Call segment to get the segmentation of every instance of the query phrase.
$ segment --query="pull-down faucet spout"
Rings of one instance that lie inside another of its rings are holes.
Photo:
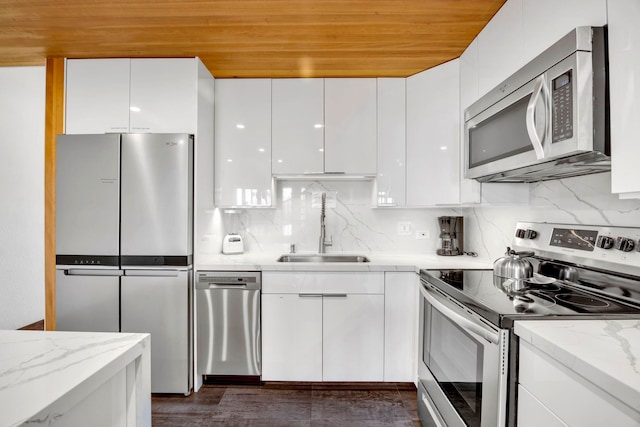
[[[325,213],[326,207],[326,193],[322,192],[321,204],[320,227],[319,250],[320,254],[326,253],[326,246],[332,246],[332,237],[328,242],[326,239]]]

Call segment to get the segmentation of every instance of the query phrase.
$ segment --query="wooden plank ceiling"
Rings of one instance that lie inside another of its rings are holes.
[[[405,77],[458,57],[506,0],[63,0],[0,0],[0,66],[43,65],[48,57],[92,58],[111,57],[200,57],[215,77],[367,77],[386,76]]]

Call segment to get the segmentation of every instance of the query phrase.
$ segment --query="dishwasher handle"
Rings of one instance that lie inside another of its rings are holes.
[[[260,290],[261,286],[259,282],[255,282],[245,281],[239,280],[235,282],[231,282],[227,280],[222,281],[206,280],[198,279],[196,283],[196,290],[215,290],[224,289],[247,290]]]

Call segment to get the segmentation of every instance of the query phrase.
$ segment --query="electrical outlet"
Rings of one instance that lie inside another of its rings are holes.
[[[418,230],[420,231],[416,231],[416,233],[415,238],[419,240],[425,239],[429,239],[430,237],[430,232],[427,230]]]
[[[398,222],[397,225],[397,231],[398,235],[411,235],[411,223],[409,222]]]

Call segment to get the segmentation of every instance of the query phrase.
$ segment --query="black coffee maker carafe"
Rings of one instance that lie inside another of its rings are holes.
[[[437,253],[438,255],[449,256],[464,255],[463,216],[443,216],[438,218],[440,232]]]

